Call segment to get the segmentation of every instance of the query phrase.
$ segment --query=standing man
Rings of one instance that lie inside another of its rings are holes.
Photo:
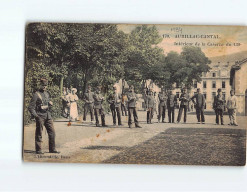
[[[49,153],[59,153],[55,148],[55,132],[51,115],[49,108],[54,104],[50,101],[49,96],[47,89],[48,82],[47,80],[42,78],[40,81],[40,86],[38,91],[34,93],[28,109],[33,116],[35,117],[36,123],[35,140],[35,144],[36,154],[43,154],[41,145],[42,141],[42,136],[43,126],[45,126],[48,134],[49,142]]]
[[[188,93],[187,95],[187,90],[185,88],[180,91],[182,92],[179,99],[180,103],[179,112],[177,120],[177,123],[179,123],[181,119],[183,111],[184,109],[184,123],[186,123],[187,115],[187,110],[188,112],[190,97]]]
[[[122,112],[122,116],[124,116],[124,113],[126,117],[127,115],[127,104],[126,106],[127,102],[127,96],[123,90],[122,95],[121,108]]]
[[[94,94],[95,93],[91,92],[91,86],[88,86],[86,93],[84,95],[84,100],[85,102],[84,107],[84,111],[83,120],[86,121],[86,117],[89,110],[90,113],[91,119],[91,123],[94,119],[94,113],[93,115],[94,104],[94,100],[93,96]]]
[[[101,93],[101,87],[99,87],[96,89],[96,93],[93,95],[94,103],[95,118],[96,120],[96,127],[97,127],[101,126],[99,124],[99,115],[101,115],[101,117],[102,127],[106,127],[105,120],[105,115],[102,103],[103,103],[104,99],[103,95]]]
[[[165,93],[163,87],[162,90],[159,94],[158,96],[159,102],[159,108],[158,106],[159,110],[158,108],[159,112],[158,117],[158,122],[160,122],[160,119],[162,115],[162,123],[165,123],[164,119],[165,120],[166,107],[167,101],[167,97]]]
[[[199,87],[197,90],[197,94],[194,95],[191,99],[193,102],[196,108],[196,111],[198,123],[199,125],[202,121],[202,124],[205,124],[204,110],[205,102],[205,98],[203,94],[202,95]],[[193,100],[196,99],[196,101]]]
[[[174,123],[175,114],[174,113],[177,102],[177,98],[176,95],[174,95],[172,90],[170,90],[167,100],[167,104],[168,112],[169,123],[172,123],[170,122]]]
[[[151,120],[153,117],[155,105],[155,97],[154,97],[152,89],[150,89],[149,93],[148,91],[147,102],[147,124],[152,124],[151,121]]]
[[[218,95],[217,93],[217,96],[214,97],[213,108],[215,110],[216,118],[216,124],[219,125],[219,117],[220,115],[221,125],[224,125],[223,117],[224,107],[224,101],[222,96],[222,92],[220,88],[217,91]]]
[[[136,108],[136,102],[138,98],[134,91],[134,86],[132,86],[134,85],[130,86],[128,96],[127,94],[128,102],[128,110],[129,114],[128,112],[129,117],[128,118],[128,122],[129,128],[132,128],[132,116],[133,116],[135,124],[136,129],[137,128],[141,128],[141,126],[139,125],[137,113]]]
[[[229,126],[230,125],[238,126],[236,120],[236,115],[237,103],[237,99],[235,95],[234,94],[234,90],[231,90],[230,92],[230,96],[227,101],[227,107],[230,120]]]
[[[116,116],[117,114],[118,121],[118,125],[120,126],[122,125],[121,118],[121,113],[120,115],[121,109],[121,96],[117,93],[116,88],[117,87],[113,87],[113,93],[111,94],[110,95],[108,99],[108,103],[110,104],[110,108],[112,113],[113,120],[113,124],[115,127],[116,123]]]
[[[62,98],[63,109],[62,110],[62,116],[66,118],[69,118],[70,105],[68,95],[68,89],[65,87],[64,86],[63,94],[61,98]]]

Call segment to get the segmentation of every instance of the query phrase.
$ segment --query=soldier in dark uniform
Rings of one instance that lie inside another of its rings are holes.
[[[128,102],[128,110],[129,114],[128,112],[129,117],[128,118],[128,122],[129,128],[132,128],[132,116],[134,117],[135,127],[140,128],[141,128],[141,127],[138,122],[138,118],[136,108],[136,101],[138,98],[134,91],[134,87],[132,86],[130,86],[128,96],[127,94]]]
[[[220,88],[217,91],[218,95],[217,93],[217,96],[214,97],[213,107],[215,111],[216,117],[216,123],[218,126],[219,122],[219,115],[221,120],[221,125],[224,125],[223,117],[224,107],[224,101],[222,96],[222,92]]]
[[[103,95],[101,93],[101,87],[98,87],[96,90],[96,94],[95,92],[93,96],[94,100],[94,107],[95,115],[96,123],[96,127],[99,127],[99,115],[101,115],[101,120],[103,128],[104,127],[106,126],[105,121],[105,115],[102,103],[103,103],[104,99]]]
[[[191,99],[193,102],[196,108],[196,112],[197,116],[198,124],[202,122],[202,124],[205,124],[204,110],[205,102],[205,98],[203,94],[201,94],[200,89],[199,87],[197,90],[197,94],[194,95]],[[196,101],[193,100],[196,99]]]
[[[162,117],[162,123],[166,122],[164,121],[165,119],[166,108],[167,104],[166,106],[167,102],[167,97],[163,89],[159,94],[158,96],[159,102],[159,109],[158,122],[160,122],[161,115]]]
[[[49,96],[47,89],[48,81],[45,79],[41,79],[40,82],[40,88],[33,96],[29,106],[28,109],[33,116],[35,117],[36,123],[35,140],[35,144],[36,154],[43,154],[41,145],[42,141],[42,134],[43,126],[45,126],[48,134],[49,142],[49,152],[52,153],[59,153],[55,148],[55,132],[51,115],[49,108],[54,104],[50,101]]]
[[[168,111],[169,123],[172,123],[170,122],[174,123],[175,114],[174,113],[177,102],[177,98],[176,95],[174,95],[172,90],[171,89],[167,99],[167,105]]]
[[[147,104],[147,124],[151,124],[151,120],[153,117],[155,105],[155,101],[154,96],[151,88],[149,92],[148,91],[147,102],[146,100]]]
[[[181,119],[183,111],[184,109],[184,123],[186,123],[187,116],[187,112],[189,105],[190,98],[189,94],[185,93],[187,92],[185,88],[184,89],[183,88],[181,92],[183,93],[180,96],[179,100],[181,103],[180,102],[179,112],[177,120],[177,123],[179,123]]]
[[[118,121],[118,125],[120,126],[122,125],[121,118],[121,113],[120,115],[121,109],[121,96],[117,93],[116,88],[117,87],[113,87],[113,91],[114,90],[112,94],[111,93],[109,97],[108,98],[108,103],[110,104],[110,108],[112,113],[113,120],[113,124],[115,127],[116,123],[116,116],[117,114]]]
[[[84,100],[85,102],[84,107],[84,111],[83,120],[86,121],[86,117],[89,110],[90,113],[91,119],[91,123],[94,119],[94,115],[93,111],[94,107],[94,100],[93,96],[94,94],[95,93],[91,92],[91,86],[88,86],[87,92],[84,95]]]

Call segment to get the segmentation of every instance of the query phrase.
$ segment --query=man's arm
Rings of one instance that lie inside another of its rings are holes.
[[[37,117],[38,117],[36,110],[36,106],[37,98],[38,98],[36,93],[35,93],[32,98],[28,107],[29,112],[36,118]]]
[[[190,100],[196,105],[196,103],[194,99],[195,99],[196,95],[192,96]]]

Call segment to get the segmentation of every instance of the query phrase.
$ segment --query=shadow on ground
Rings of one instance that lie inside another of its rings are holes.
[[[125,149],[117,155],[114,156],[102,162],[103,163],[139,164],[162,164],[185,165],[214,165],[237,166],[241,166],[245,165],[246,159],[246,130],[240,129],[220,129],[214,128],[210,129],[204,128],[170,128],[154,137],[138,145]],[[112,147],[107,146],[109,150]]]

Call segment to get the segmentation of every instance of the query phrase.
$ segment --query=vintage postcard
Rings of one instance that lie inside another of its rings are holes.
[[[233,26],[141,24],[55,23],[31,23],[26,26],[25,59],[25,73],[23,147],[23,160],[27,162],[86,163],[193,165],[245,166],[246,161],[247,96],[247,26]]]

